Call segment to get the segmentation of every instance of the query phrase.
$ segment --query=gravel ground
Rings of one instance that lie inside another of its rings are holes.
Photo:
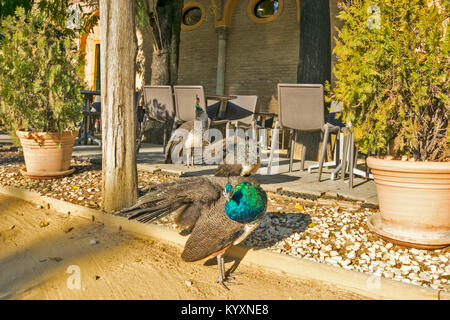
[[[450,247],[439,250],[422,250],[405,247],[386,242],[370,232],[367,227],[367,218],[377,212],[377,209],[365,208],[343,202],[329,201],[325,206],[322,198],[315,201],[269,193],[269,201],[268,212],[258,228],[244,241],[243,245],[257,249],[265,248],[269,250],[347,269],[368,273],[373,275],[446,291],[450,291]],[[24,166],[22,154],[15,146],[0,146],[0,185],[13,186],[37,192],[47,196],[92,208],[98,209],[101,199],[101,169],[99,164],[92,163],[88,158],[73,159],[72,166],[76,168],[74,175],[60,179],[44,180],[33,180],[23,176],[20,171]],[[149,185],[177,179],[177,177],[141,172],[138,172],[139,193],[144,195]],[[172,218],[164,218],[156,223],[175,228]]]

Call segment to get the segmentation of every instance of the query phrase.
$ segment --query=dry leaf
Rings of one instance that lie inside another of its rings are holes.
[[[70,232],[75,228],[71,227],[69,228],[66,230],[65,229],[65,233],[69,233]]]
[[[54,261],[59,262],[63,260],[61,257],[48,257],[48,259]]]
[[[45,222],[41,222],[40,225],[41,228],[46,227],[50,224],[48,221],[43,221]]]

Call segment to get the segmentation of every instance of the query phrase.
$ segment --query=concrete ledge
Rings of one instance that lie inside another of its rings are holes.
[[[388,279],[376,277],[363,273],[344,269],[299,258],[271,252],[267,250],[254,250],[235,245],[227,251],[227,255],[275,272],[300,278],[324,281],[349,291],[375,299],[442,300],[450,300],[450,292],[432,289]],[[128,220],[124,218],[103,213],[103,212],[44,196],[37,193],[16,188],[0,186],[1,193],[53,209],[61,213],[74,215],[105,223],[109,226],[120,228],[127,231],[150,236],[154,238],[184,246],[187,238],[180,235],[174,230],[154,225],[148,225]]]

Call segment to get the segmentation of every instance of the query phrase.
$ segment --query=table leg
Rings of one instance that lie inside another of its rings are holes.
[[[227,104],[227,101],[221,101],[220,103],[218,115],[218,119],[223,119],[225,116]]]
[[[83,142],[86,146],[88,142],[88,131],[87,133],[88,127],[88,119],[87,115],[84,115],[83,128]]]
[[[84,145],[87,145],[88,141],[88,131],[87,133],[88,127],[88,118],[86,113],[84,113],[83,118],[83,133],[82,140]],[[84,112],[87,112],[88,110],[88,104],[89,104],[87,95],[86,97],[85,95],[84,106]]]

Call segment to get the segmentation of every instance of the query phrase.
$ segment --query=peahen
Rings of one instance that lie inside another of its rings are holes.
[[[219,164],[214,176],[224,177],[230,176],[248,176],[256,174],[261,165],[261,159],[259,150],[259,146],[254,139],[247,140],[237,136],[232,136],[216,142],[208,146],[212,150],[222,149],[222,157],[223,163]],[[235,152],[230,156],[229,152],[231,151]],[[253,144],[254,149],[251,148],[251,144]],[[238,153],[242,152],[242,154]]]
[[[187,164],[191,163],[193,166],[192,152],[193,148],[199,146],[204,146],[208,144],[204,139],[204,133],[209,129],[210,121],[206,112],[199,104],[200,99],[196,95],[195,108],[195,120],[185,122],[178,127],[170,138],[165,151],[165,163],[169,164],[174,162],[175,159],[182,159],[184,150],[186,151],[187,159]],[[196,121],[197,125],[201,125],[201,129],[196,132],[195,129]]]
[[[191,177],[156,185],[145,195],[138,200],[137,204],[130,208],[122,210],[119,215],[145,223],[150,223],[176,211],[175,222],[180,226],[191,231],[181,256],[184,261],[191,262],[217,256],[218,270],[218,282],[226,288],[227,280],[225,275],[223,255],[228,248],[241,242],[259,225],[265,213],[267,206],[267,195],[254,178],[248,177]]]

